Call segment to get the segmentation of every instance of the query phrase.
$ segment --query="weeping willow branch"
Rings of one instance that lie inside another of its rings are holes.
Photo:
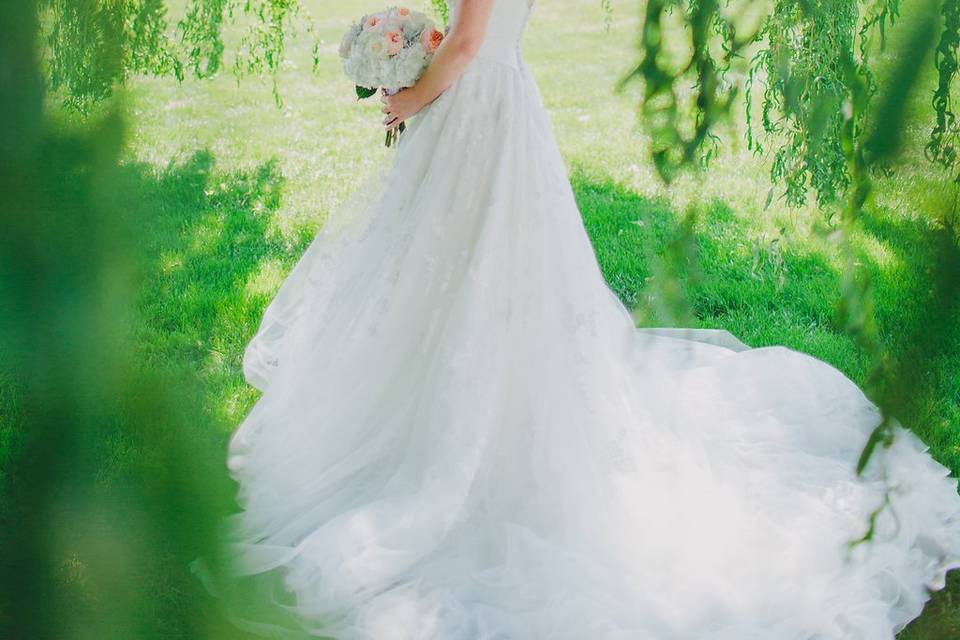
[[[632,81],[644,81],[644,94],[641,110],[643,121],[652,140],[653,161],[660,175],[666,180],[672,179],[679,170],[702,157],[704,144],[711,139],[713,126],[729,112],[737,93],[736,87],[725,81],[725,74],[731,63],[755,37],[738,38],[736,26],[721,14],[717,0],[699,0],[687,4],[679,0],[648,0],[641,38],[641,63],[621,81],[621,88]],[[665,23],[669,14],[675,10],[683,12],[691,53],[687,61],[672,68],[664,60],[666,53]],[[693,116],[685,118],[681,111],[679,95],[691,83],[695,94]],[[721,52],[717,55],[711,54],[710,45],[714,38],[719,38]]]
[[[870,62],[876,36],[884,48],[888,29],[900,16],[901,0],[819,0],[815,1],[776,0],[770,9],[760,0],[739,3],[737,12],[732,10],[730,0],[649,0],[646,4],[640,44],[641,61],[624,82],[641,81],[646,85],[641,107],[642,120],[653,142],[652,158],[661,176],[669,181],[678,170],[710,155],[708,147],[717,145],[711,129],[731,111],[738,90],[726,78],[731,62],[744,54],[747,47],[757,49],[750,59],[743,103],[746,120],[748,147],[757,153],[771,152],[771,182],[784,188],[783,196],[790,206],[804,205],[811,190],[821,206],[843,197],[851,181],[843,140],[853,98],[847,77],[848,65],[863,79],[867,101],[877,90]],[[691,53],[688,63],[670,66],[665,30],[668,17],[679,15]],[[744,35],[738,30],[737,16],[764,15],[759,27]],[[677,98],[692,86],[696,95],[691,107],[684,112]],[[852,121],[854,140],[859,137],[863,123],[859,116]],[[762,87],[759,115],[754,112],[755,88]]]
[[[226,52],[223,34],[225,27],[238,23],[241,18],[249,25],[235,51],[232,71],[238,79],[248,75],[270,75],[274,82],[274,97],[280,103],[276,80],[284,56],[286,40],[300,11],[299,0],[189,0],[183,17],[172,23],[165,0],[42,0],[40,6],[47,56],[48,81],[50,88],[62,94],[64,104],[75,111],[88,112],[93,105],[109,97],[131,74],[140,73],[160,77],[173,77],[182,82],[188,73],[196,78],[210,78],[222,69]]]
[[[960,145],[960,128],[954,108],[951,91],[958,72],[958,53],[960,53],[960,0],[944,0],[943,11],[943,29],[935,53],[935,65],[938,75],[938,83],[932,102],[935,115],[935,123],[926,151],[929,159],[949,169],[955,169],[958,164],[958,145]],[[955,179],[960,184],[960,173]]]
[[[763,103],[759,125],[773,151],[770,179],[785,188],[784,196],[789,205],[799,206],[805,203],[808,190],[812,188],[820,205],[827,204],[845,191],[850,181],[843,147],[844,127],[852,126],[855,138],[862,123],[858,116],[852,121],[849,117],[849,104],[853,98],[848,81],[849,70],[867,77],[866,64],[852,60],[858,13],[857,2],[850,0],[824,0],[806,3],[792,0],[778,0],[758,35],[768,44],[752,58],[749,75],[749,89],[760,77],[763,85]],[[765,148],[752,133],[755,124],[749,101],[746,112],[750,148],[761,153]],[[885,18],[877,17],[872,24],[886,24]]]

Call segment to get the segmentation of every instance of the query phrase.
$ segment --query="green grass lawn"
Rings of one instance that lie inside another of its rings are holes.
[[[279,80],[283,107],[274,106],[269,80],[247,79],[238,85],[229,74],[207,82],[136,79],[125,93],[129,140],[122,185],[148,256],[138,304],[141,320],[136,330],[143,366],[159,372],[189,370],[197,375],[205,416],[193,428],[222,441],[242,419],[257,396],[241,377],[241,354],[274,290],[326,218],[374,168],[390,159],[382,144],[377,103],[358,104],[339,67],[335,50],[345,23],[371,7],[369,1],[307,2],[323,40],[319,69],[311,71],[309,42],[304,36],[291,41]],[[637,87],[618,94],[613,87],[634,62],[639,11],[633,2],[615,1],[609,32],[597,0],[545,0],[533,16],[525,42],[525,55],[540,84],[585,222],[609,285],[646,323],[665,320],[648,301],[663,283],[659,257],[691,214],[698,260],[679,274],[690,313],[687,320],[700,326],[726,328],[752,346],[782,344],[822,358],[861,383],[867,371],[866,355],[832,322],[844,264],[837,248],[823,237],[829,214],[812,209],[789,209],[777,201],[765,208],[769,186],[766,163],[745,150],[743,124],[736,118],[722,129],[723,153],[706,171],[685,176],[669,187],[658,181],[647,158],[648,141],[636,121]],[[926,295],[930,251],[923,234],[934,223],[928,213],[940,204],[943,177],[923,162],[919,152],[924,130],[912,131],[910,158],[881,186],[864,233],[857,238],[861,261],[875,279],[876,308],[884,338],[895,351],[909,348],[902,341],[926,322],[912,302]],[[960,329],[943,336],[956,355],[925,365],[923,383],[934,390],[932,400],[914,403],[904,420],[928,442],[935,457],[957,473],[960,467]],[[930,640],[960,637],[960,585],[955,581],[903,637]],[[121,477],[139,452],[118,443],[104,447],[103,478]],[[0,384],[0,401],[15,396],[15,386]]]

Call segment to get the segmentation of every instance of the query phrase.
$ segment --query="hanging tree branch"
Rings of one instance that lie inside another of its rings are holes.
[[[643,121],[652,140],[653,161],[660,175],[667,180],[672,179],[678,170],[700,157],[715,124],[729,112],[737,93],[736,87],[725,81],[725,74],[731,63],[755,37],[738,38],[736,26],[720,13],[717,0],[696,0],[686,4],[681,0],[648,0],[646,8],[641,39],[641,63],[622,80],[621,85],[640,80],[644,81],[644,95],[641,107]],[[681,11],[685,17],[685,30],[689,35],[691,54],[686,63],[670,68],[665,50],[664,23],[672,11]],[[678,97],[685,84],[693,84],[695,95],[693,116],[685,119],[682,115]],[[710,50],[712,38],[719,38],[721,45],[721,54],[715,57]]]
[[[953,107],[952,88],[958,73],[958,54],[960,54],[960,0],[944,0],[943,9],[943,29],[935,53],[935,65],[938,75],[938,83],[932,101],[935,117],[935,124],[931,132],[931,138],[926,148],[928,159],[950,169],[958,168],[958,146],[960,146],[960,125]],[[960,172],[954,180],[960,184]]]
[[[188,0],[184,16],[172,24],[170,19],[166,0],[40,0],[46,55],[49,88],[62,93],[64,105],[82,113],[112,95],[114,88],[124,83],[129,75],[137,73],[183,80],[188,73],[196,78],[209,78],[221,71],[226,51],[223,35],[224,28],[244,18],[248,25],[235,52],[233,70],[238,79],[251,74],[268,74],[274,79],[274,97],[280,102],[275,78],[283,59],[287,37],[300,10],[299,0]],[[305,18],[307,30],[311,30],[309,19]]]

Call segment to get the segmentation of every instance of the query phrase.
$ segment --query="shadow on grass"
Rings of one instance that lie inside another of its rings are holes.
[[[126,165],[123,169],[137,196],[137,226],[141,227],[146,261],[138,305],[142,320],[137,338],[146,366],[165,368],[188,365],[199,372],[204,393],[222,432],[233,430],[253,401],[254,391],[243,382],[241,363],[243,348],[255,331],[265,307],[282,278],[302,250],[303,239],[291,244],[269,228],[281,200],[284,180],[273,160],[248,171],[225,173],[217,170],[211,153],[202,150],[180,164],[172,164],[160,172],[148,165]]]

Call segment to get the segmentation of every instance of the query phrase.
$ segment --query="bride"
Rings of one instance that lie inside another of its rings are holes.
[[[238,623],[259,633],[356,639],[878,640],[891,637],[920,612],[932,589],[941,588],[947,571],[960,564],[960,501],[953,481],[914,435],[900,429],[894,445],[857,477],[855,462],[880,415],[859,389],[830,365],[784,348],[750,349],[725,332],[638,329],[601,276],[534,82],[518,51],[530,7],[526,0],[461,0],[452,7],[452,30],[418,85],[383,99],[386,127],[408,124],[389,172],[359,192],[344,214],[316,238],[273,300],[244,356],[245,377],[264,393],[231,440],[228,466],[239,484],[242,510],[231,522],[235,571],[276,609],[262,618],[252,605],[234,611]],[[872,541],[857,545],[873,512],[883,505]]]

